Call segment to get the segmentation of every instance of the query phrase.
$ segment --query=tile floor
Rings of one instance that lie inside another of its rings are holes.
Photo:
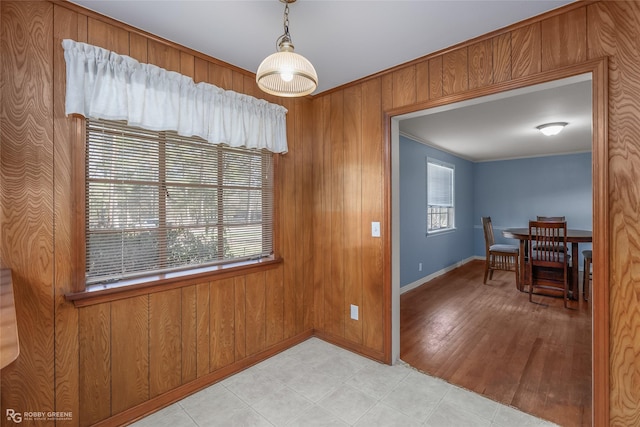
[[[316,338],[312,338],[250,368],[190,396],[135,423],[134,427],[289,426],[309,427],[314,426],[393,426],[492,427],[555,426],[553,424],[421,373],[402,363],[392,366],[384,365],[357,355]]]

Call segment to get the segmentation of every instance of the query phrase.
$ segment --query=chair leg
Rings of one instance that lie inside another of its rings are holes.
[[[489,259],[487,258],[485,262],[484,276],[483,280],[483,284],[486,284],[489,270]]]

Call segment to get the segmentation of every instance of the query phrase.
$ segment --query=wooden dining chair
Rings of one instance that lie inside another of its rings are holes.
[[[537,216],[537,221],[566,221],[565,216]]]
[[[567,253],[567,228],[566,221],[529,221],[529,239],[528,243],[529,255],[529,264],[528,268],[529,280],[529,301],[533,303],[532,296],[536,290],[535,295],[562,296],[564,300],[564,307],[568,308],[569,287],[568,266],[569,257]]]
[[[515,271],[516,279],[516,284],[519,288],[519,265],[518,261],[519,251],[519,247],[515,245],[501,244],[496,244],[495,241],[491,219],[491,217],[482,217],[482,222],[485,241],[485,251],[486,257],[483,283],[486,284],[487,278],[492,279],[493,271],[497,270],[510,271]]]

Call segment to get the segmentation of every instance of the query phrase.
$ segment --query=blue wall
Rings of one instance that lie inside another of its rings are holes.
[[[425,277],[473,256],[484,256],[484,240],[480,218],[491,215],[497,242],[518,243],[502,237],[501,230],[510,227],[526,227],[529,220],[539,215],[549,216],[564,215],[570,228],[592,230],[592,210],[591,153],[587,153],[476,163],[465,160],[401,136],[400,141],[400,287],[416,282]],[[455,165],[455,231],[426,236],[426,160],[428,156]],[[587,244],[580,244],[580,251],[592,247]],[[418,271],[418,263],[423,263],[423,271]]]
[[[425,145],[400,136],[400,219],[400,285],[404,286],[467,258],[473,256],[473,224],[474,206],[473,163]],[[454,165],[455,169],[455,203],[455,230],[426,235],[426,157],[432,157],[438,160]],[[422,272],[418,268],[419,262],[423,264]]]

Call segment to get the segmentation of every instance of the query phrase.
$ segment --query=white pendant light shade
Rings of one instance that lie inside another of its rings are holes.
[[[256,81],[260,89],[265,92],[273,95],[285,97],[298,97],[310,94],[317,88],[318,80],[317,74],[312,64],[304,57],[294,52],[294,48],[289,31],[289,5],[297,0],[279,0],[285,4],[284,15],[284,32],[276,41],[277,52],[266,57],[259,66],[256,75]]]
[[[317,87],[318,79],[316,71],[310,62],[302,56],[293,52],[293,46],[285,44],[281,47],[281,51],[272,54],[263,60],[257,71],[256,78],[257,83],[260,89],[269,94],[286,97],[293,97],[304,96],[312,93]]]

